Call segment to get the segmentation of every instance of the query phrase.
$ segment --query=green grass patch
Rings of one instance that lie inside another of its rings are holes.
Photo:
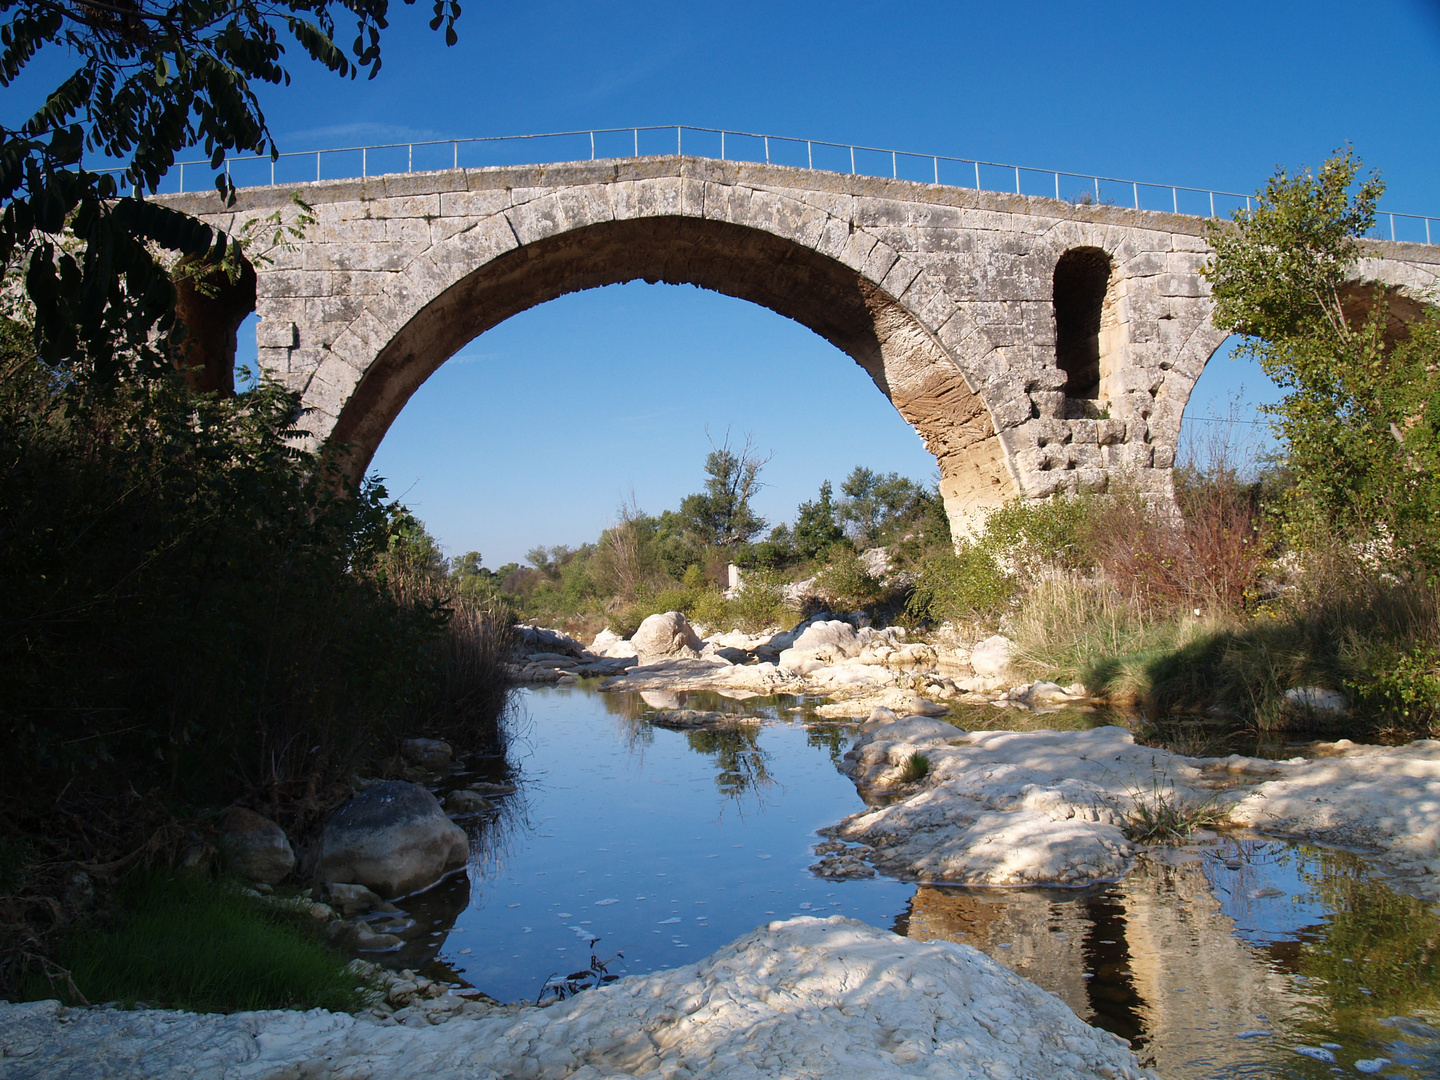
[[[912,783],[917,782],[927,776],[930,770],[930,761],[923,753],[917,752],[912,754],[902,763],[899,777],[900,783]]]
[[[157,872],[129,881],[117,892],[118,914],[112,926],[80,928],[60,943],[53,959],[70,972],[75,987],[91,1003],[116,1001],[129,1008],[142,1003],[205,1012],[225,1012],[272,1008],[353,1010],[364,1005],[365,991],[358,976],[346,970],[348,959],[323,945],[308,917],[272,910],[230,884],[190,873]],[[22,987],[21,999],[74,998],[67,988],[32,974]]]

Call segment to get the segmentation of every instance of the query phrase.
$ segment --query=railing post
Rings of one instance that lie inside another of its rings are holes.
[[[813,143],[807,140],[807,168],[812,169],[814,168],[813,161]]]
[[[1015,173],[1016,193],[1017,195],[1021,194],[1021,187],[1020,170],[1018,166],[1014,166]]]
[[[898,161],[896,152],[892,150],[892,178],[898,179]]]
[[[1060,181],[1058,172],[1056,172],[1054,176],[1055,184],[1055,197],[1058,202],[1061,199],[1060,188]]]
[[[316,155],[316,182],[320,181],[321,177],[321,153],[323,152],[317,150]]]
[[[677,125],[677,156],[683,156],[682,149],[682,128]]]
[[[413,173],[413,143],[407,144],[407,173]]]
[[[1389,213],[1391,237],[1392,241],[1396,240],[1395,223],[1395,214]]]
[[[1172,207],[1174,212],[1178,215],[1178,189],[1172,186]]]
[[[453,168],[458,170],[458,139],[453,144]]]
[[[849,149],[850,153],[851,172],[852,176],[856,174],[855,154],[855,149],[852,145]]]
[[[1140,210],[1140,204],[1138,196],[1138,182],[1132,182],[1134,206],[1136,210]]]
[[[633,130],[633,138],[634,140],[633,145],[634,151],[633,156],[638,158],[639,154],[638,143],[638,127]]]
[[[720,160],[726,160],[725,137],[725,131],[721,130],[720,135],[721,139],[720,144]]]
[[[179,185],[180,193],[184,194],[184,164],[182,161],[179,165]],[[1427,242],[1428,240],[1428,219],[1427,221]]]
[[[933,161],[934,167],[934,183],[938,186],[940,183],[938,169],[938,156],[936,156]]]
[[[765,161],[768,166],[770,163],[769,136],[767,135],[763,137]]]
[[[1213,219],[1216,217],[1215,204],[1214,200],[1215,194],[1212,190],[1209,193],[1210,213],[1210,218]]]
[[[362,179],[368,177],[368,148],[362,148]]]
[[[975,180],[975,186],[977,193],[981,188],[979,161],[974,162]]]
[[[1095,196],[1094,201],[1096,205],[1099,205],[1101,201],[1100,193],[1099,178],[1097,177],[1093,177]]]
[[[1424,219],[1425,221],[1426,241],[1427,245],[1432,243],[1430,224],[1431,219],[1428,216]]]

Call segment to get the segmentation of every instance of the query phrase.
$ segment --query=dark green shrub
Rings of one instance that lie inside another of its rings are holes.
[[[1002,570],[992,555],[977,546],[965,544],[955,553],[935,553],[922,563],[907,605],[906,614],[913,621],[935,624],[954,623],[997,616],[1017,593],[1018,585],[1014,578]]]

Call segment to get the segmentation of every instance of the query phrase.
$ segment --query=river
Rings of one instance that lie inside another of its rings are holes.
[[[1353,854],[1235,835],[1185,849],[1151,849],[1120,882],[1078,890],[941,888],[877,878],[833,882],[810,874],[815,831],[863,807],[854,787],[835,767],[854,729],[810,717],[801,699],[755,699],[743,704],[692,693],[687,706],[749,712],[765,722],[717,731],[674,731],[650,724],[640,695],[600,693],[585,684],[520,691],[509,757],[483,760],[451,782],[514,780],[517,793],[499,798],[496,812],[465,820],[474,845],[469,874],[412,901],[408,913],[417,923],[396,963],[451,974],[499,1000],[536,999],[549,978],[585,971],[597,957],[608,974],[640,973],[692,963],[763,922],[803,915],[841,914],[912,937],[969,943],[1064,999],[1082,1018],[1129,1038],[1139,1057],[1169,1080],[1373,1074],[1394,1077],[1440,1077],[1440,921],[1424,903],[1391,890]],[[990,726],[1003,726],[1008,713],[996,709]]]

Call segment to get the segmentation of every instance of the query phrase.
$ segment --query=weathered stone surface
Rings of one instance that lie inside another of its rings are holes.
[[[302,393],[315,439],[351,448],[344,458],[357,480],[404,402],[434,369],[484,330],[513,314],[573,290],[638,279],[698,285],[764,305],[815,330],[862,366],[921,436],[940,466],[940,490],[957,536],[974,528],[986,510],[1010,498],[1104,489],[1112,470],[1125,470],[1128,485],[1167,499],[1181,414],[1196,379],[1225,334],[1211,326],[1201,218],[765,165],[665,156],[618,162],[494,168],[299,185],[318,220],[297,247],[257,273],[263,368]],[[1099,252],[1112,268],[1096,303],[1099,396],[1068,398],[1057,346],[1056,267],[1078,252]],[[1430,246],[1364,241],[1357,277],[1385,284],[1407,301],[1422,297],[1440,281],[1440,251]],[[248,190],[229,208],[214,195],[175,196],[165,200],[231,231],[271,213],[294,214],[287,186]]]
[[[295,864],[294,852],[283,830],[273,821],[244,807],[234,806],[226,810],[219,822],[220,845],[228,870],[241,877],[271,885],[279,884],[289,876]]]
[[[331,816],[324,829],[319,873],[323,881],[362,884],[388,899],[426,889],[465,864],[469,844],[463,831],[450,820],[432,793],[417,785],[400,781],[387,781],[375,784],[348,800]]]
[[[631,639],[636,651],[639,662],[644,665],[668,658],[697,656],[704,645],[689,624],[684,614],[677,611],[652,614],[644,619]]]
[[[408,1019],[422,993],[418,980],[392,980],[389,997],[412,1004],[380,1021],[320,1011],[217,1014],[61,1008],[56,1001],[0,1006],[0,1067],[6,1080],[123,1080],[185,1074],[198,1080],[274,1077],[464,1080],[504,1076],[524,1080],[614,1080],[634,1076],[795,1080],[872,1080],[877,1077],[925,1077],[931,1080],[981,1080],[1064,1077],[1068,1080],[1137,1080],[1154,1075],[1139,1067],[1123,1039],[1084,1024],[1064,1003],[965,944],[913,941],[838,916],[775,922],[746,935],[695,965],[620,980],[546,1008],[481,1007],[474,1016],[461,1005]]]
[[[581,659],[585,657],[586,651],[581,643],[563,632],[549,628],[524,624],[517,624],[514,629],[521,642],[523,650],[527,652],[544,652]]]
[[[995,678],[1004,675],[1009,668],[1013,643],[1009,638],[1002,635],[993,635],[977,644],[970,653],[970,664],[976,676],[983,678]]]

